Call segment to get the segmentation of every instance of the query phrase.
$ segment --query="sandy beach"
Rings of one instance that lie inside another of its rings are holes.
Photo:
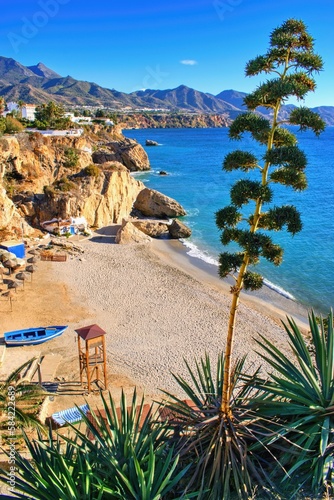
[[[215,271],[199,261],[188,257],[183,246],[178,241],[156,240],[147,245],[115,245],[114,241],[117,225],[98,230],[91,238],[73,242],[83,247],[84,254],[68,258],[67,262],[40,262],[32,283],[25,283],[25,290],[16,292],[12,313],[6,300],[1,300],[2,331],[51,324],[68,324],[69,328],[61,337],[36,347],[8,348],[1,370],[3,375],[20,359],[39,354],[59,355],[56,377],[65,382],[79,381],[78,359],[75,328],[96,323],[106,331],[109,390],[120,392],[120,386],[131,390],[135,384],[148,398],[160,396],[160,388],[180,395],[180,389],[169,372],[186,375],[184,357],[190,364],[207,352],[215,365],[218,353],[224,349],[230,302],[229,285],[217,277]],[[307,312],[299,305],[269,290],[264,290],[261,297],[244,294],[240,303],[235,344],[235,358],[247,354],[247,362],[250,368],[263,364],[255,352],[258,348],[253,340],[261,334],[280,347],[286,345],[286,336],[280,320],[290,314],[299,321],[305,320]],[[50,403],[47,413],[81,403],[84,397],[80,391],[76,397],[60,396]]]

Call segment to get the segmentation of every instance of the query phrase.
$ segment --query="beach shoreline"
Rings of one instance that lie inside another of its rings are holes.
[[[189,248],[180,241],[167,239],[165,240],[155,240],[153,243],[153,251],[172,265],[192,274],[205,283],[209,284],[218,288],[224,293],[230,294],[230,287],[233,283],[232,278],[221,279],[218,274],[218,266],[204,261],[200,258],[189,255]],[[258,291],[252,292],[243,291],[241,295],[241,300],[249,303],[250,307],[254,307],[265,314],[272,316],[272,318],[280,322],[291,316],[299,324],[301,328],[308,328],[308,311],[307,307],[295,300],[287,297],[268,286],[264,283],[262,289]]]
[[[175,393],[179,390],[170,373],[179,373],[186,377],[184,357],[190,362],[209,353],[213,360],[224,348],[231,296],[229,292],[230,285],[216,275],[213,268],[199,260],[188,256],[185,247],[177,240],[153,240],[147,245],[113,245],[118,226],[113,225],[101,229],[91,238],[80,242],[85,251],[82,259],[78,258],[69,261],[60,267],[56,277],[65,281],[72,291],[72,296],[89,311],[89,319],[83,318],[78,327],[91,323],[97,323],[107,331],[107,342],[108,360],[113,367],[113,371],[132,380],[146,392],[154,396],[162,389]],[[299,323],[298,314],[303,320],[299,322],[306,329],[306,309],[268,289],[267,294],[275,297],[276,304],[243,293],[240,304],[234,356],[239,357],[247,353],[250,365],[259,364],[259,359],[253,349],[256,345],[253,339],[261,333],[280,345],[286,344],[286,335],[282,327],[281,320],[292,314]],[[280,309],[276,303],[283,304]]]
[[[177,240],[153,240],[147,245],[114,245],[115,235],[119,226],[113,225],[99,230],[90,237],[80,240],[74,237],[72,241],[83,248],[84,254],[70,257],[66,262],[40,262],[35,282],[26,285],[25,293],[19,292],[13,306],[13,311],[9,313],[7,304],[1,303],[4,313],[4,331],[46,324],[68,324],[69,328],[62,336],[39,347],[17,348],[32,356],[43,353],[60,353],[62,358],[57,375],[69,382],[78,380],[78,360],[75,329],[95,323],[106,331],[107,359],[110,387],[120,388],[124,382],[128,389],[137,386],[149,399],[163,396],[160,389],[181,395],[180,389],[170,373],[187,376],[184,358],[191,364],[208,353],[214,364],[218,354],[224,350],[230,302],[229,283],[219,278],[214,267],[187,254],[187,249]],[[255,352],[258,348],[254,340],[260,333],[280,347],[287,345],[287,337],[280,321],[291,315],[306,329],[306,310],[296,303],[283,297],[268,289],[265,293],[265,298],[242,294],[239,309],[234,350],[235,359],[247,354],[247,365],[252,369],[263,363]],[[50,404],[49,412],[70,406],[65,399]],[[14,350],[7,349],[7,364],[13,357]],[[80,399],[75,399],[76,404],[82,403]]]

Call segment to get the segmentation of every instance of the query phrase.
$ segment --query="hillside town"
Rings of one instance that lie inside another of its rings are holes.
[[[84,114],[81,115],[82,107],[80,107],[80,111],[74,108],[73,111],[65,111],[65,109],[58,105],[58,109],[63,111],[62,112],[63,117],[75,124],[91,124],[94,119],[106,125],[113,125],[114,123],[109,117],[105,116],[106,111],[97,107],[91,107],[89,106],[85,107]],[[13,101],[5,102],[0,96],[0,109],[3,108],[0,116],[5,117],[9,115],[27,122],[34,122],[36,118],[36,110],[41,106],[37,104],[28,104],[21,101]]]

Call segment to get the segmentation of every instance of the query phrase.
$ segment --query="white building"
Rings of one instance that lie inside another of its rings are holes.
[[[70,217],[64,220],[56,218],[54,218],[51,220],[42,222],[41,224],[42,228],[51,233],[62,235],[70,234],[72,235],[81,233],[85,232],[89,232],[87,221],[84,217]]]
[[[73,123],[80,123],[87,124],[91,123],[92,119],[91,117],[79,116],[75,116],[74,113],[68,112],[64,114],[65,117],[70,119]]]
[[[8,102],[6,106],[8,111],[8,112],[17,111],[19,108],[17,103],[12,101],[10,102]]]
[[[22,118],[26,118],[28,120],[34,121],[35,119],[35,114],[36,106],[31,104],[24,104],[21,109],[22,117]]]

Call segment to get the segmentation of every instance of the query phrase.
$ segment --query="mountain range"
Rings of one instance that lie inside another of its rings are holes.
[[[36,65],[30,66],[24,66],[13,59],[0,56],[0,94],[7,102],[21,100],[29,104],[41,104],[51,100],[66,106],[88,106],[107,107],[117,111],[145,110],[149,109],[210,114],[222,114],[231,119],[235,118],[240,112],[245,111],[243,99],[247,94],[233,90],[225,90],[216,95],[201,92],[183,85],[174,89],[160,90],[146,89],[133,92],[129,94],[112,89],[104,88],[93,82],[81,81],[69,76],[63,77],[40,62]],[[322,106],[312,109],[320,114],[328,125],[334,125],[334,106]],[[282,106],[281,117],[288,115],[293,105]],[[268,108],[257,109],[261,114],[268,115]]]

